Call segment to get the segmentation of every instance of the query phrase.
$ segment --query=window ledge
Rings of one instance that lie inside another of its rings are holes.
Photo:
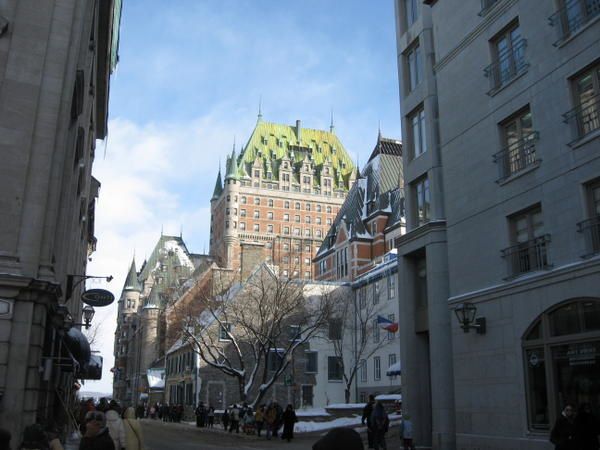
[[[565,46],[590,27],[597,22],[600,21],[600,15],[592,19],[580,28],[573,33],[569,34],[568,36],[561,39],[554,43],[553,45],[559,49]]]
[[[343,383],[343,380],[328,380],[329,383],[339,383],[339,384]]]
[[[499,186],[503,186],[508,183],[525,175],[537,169],[541,164],[542,159],[537,159],[534,163],[518,172],[515,173],[505,178],[496,181]]]
[[[508,276],[502,279],[505,281],[514,281],[530,277],[534,277],[539,274],[541,273],[545,273],[550,271],[554,268],[554,264],[548,264],[543,268],[539,269]]]
[[[487,96],[493,97],[497,94],[502,91],[506,88],[511,85],[517,80],[524,76],[524,75],[528,73],[528,70],[529,64],[526,64],[523,69],[520,73],[516,75],[505,83],[498,87],[494,88],[487,92]]]
[[[597,139],[600,135],[600,128],[598,129],[593,131],[580,138],[577,139],[568,144],[572,149],[576,149],[583,146],[593,140]]]

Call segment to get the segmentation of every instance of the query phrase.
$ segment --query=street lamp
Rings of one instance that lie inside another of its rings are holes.
[[[486,334],[486,320],[484,317],[476,318],[475,317],[477,310],[476,306],[471,303],[466,302],[461,304],[454,308],[454,312],[458,320],[461,327],[465,333],[468,333],[470,329],[475,329],[478,334]]]
[[[82,310],[84,321],[84,325],[87,330],[91,326],[91,322],[94,316],[95,312],[94,308],[90,305],[85,305]]]

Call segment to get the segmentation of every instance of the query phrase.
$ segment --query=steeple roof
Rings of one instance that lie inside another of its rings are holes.
[[[123,289],[123,292],[127,290],[141,292],[142,289],[138,279],[135,263],[135,258],[133,258],[131,264]]]
[[[219,170],[214,189],[213,194],[211,200],[213,200],[218,199],[221,194],[223,190],[223,185],[222,181],[220,167]]]
[[[225,178],[225,180],[232,179],[238,179],[238,164],[237,166],[235,147],[234,147],[232,151],[231,157],[228,159],[228,163],[227,172]]]

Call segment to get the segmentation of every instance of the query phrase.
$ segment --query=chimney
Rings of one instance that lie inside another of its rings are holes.
[[[300,120],[296,120],[296,131],[298,143],[300,144],[301,138],[301,122]]]

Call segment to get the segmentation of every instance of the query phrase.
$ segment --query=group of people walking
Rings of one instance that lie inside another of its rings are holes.
[[[389,417],[381,401],[376,401],[374,396],[370,394],[369,400],[363,409],[361,424],[367,425],[367,439],[369,448],[387,450],[386,438],[386,434],[389,430]],[[404,414],[400,426],[399,432],[402,445],[404,450],[414,450],[413,433],[413,426],[409,415]]]
[[[550,438],[551,442],[555,445],[555,450],[598,450],[600,447],[600,421],[593,415],[590,403],[582,403],[576,412],[574,405],[569,403],[564,408],[551,431]]]

